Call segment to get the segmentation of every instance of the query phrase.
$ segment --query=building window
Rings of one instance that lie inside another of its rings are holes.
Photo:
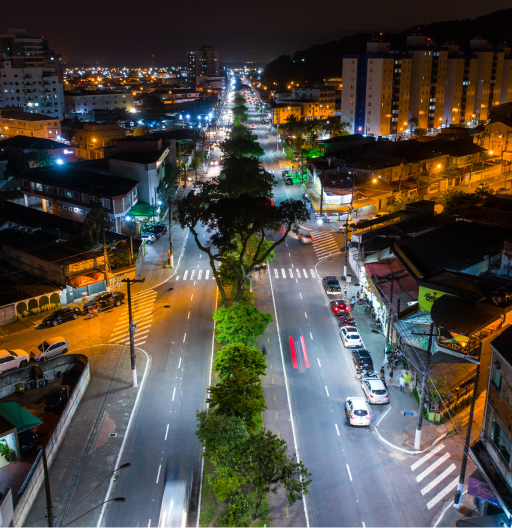
[[[65,190],[64,193],[65,197],[68,198],[72,198],[73,196],[73,195],[72,191],[68,190]]]
[[[43,184],[39,183],[37,183],[35,184],[36,190],[41,191],[43,191]]]
[[[45,185],[44,187],[45,193],[51,194],[51,189],[52,189],[50,185]]]
[[[493,368],[491,381],[498,391],[501,391],[502,381],[502,377],[498,371],[494,369]]]
[[[30,187],[29,186],[29,184],[27,180],[22,180],[22,186],[26,188]]]
[[[512,443],[508,437],[503,430],[495,420],[492,420],[491,431],[491,439],[494,445],[508,465],[510,462],[510,456],[512,449]]]
[[[73,191],[73,199],[77,201],[81,200],[80,199],[80,193],[75,191]]]
[[[64,195],[63,194],[62,188],[53,187],[53,194],[60,196]]]
[[[101,200],[103,208],[110,208],[110,199],[108,199],[102,198]]]
[[[82,202],[87,203],[89,203],[89,196],[86,194],[82,193]]]

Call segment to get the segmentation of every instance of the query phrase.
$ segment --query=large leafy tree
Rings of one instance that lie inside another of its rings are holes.
[[[247,281],[252,274],[265,268],[265,261],[278,245],[285,241],[286,237],[292,230],[297,231],[299,223],[308,220],[308,214],[303,203],[296,200],[287,200],[274,207],[269,198],[241,195],[235,198],[218,197],[211,186],[206,186],[200,194],[189,195],[178,203],[175,216],[182,228],[188,227],[199,249],[207,255],[225,307],[228,299],[215,264],[223,263],[231,269],[236,278],[233,301],[237,302],[242,298]],[[247,258],[246,249],[253,236],[260,240],[252,258]],[[205,226],[211,237],[205,241],[200,235],[197,228],[198,224]],[[266,251],[260,251],[266,240],[272,240]],[[281,230],[281,236],[274,237]],[[236,258],[232,257],[236,251]]]
[[[276,183],[273,175],[265,170],[257,158],[237,157],[233,156],[224,158],[223,168],[217,180],[217,186],[211,191],[216,191],[222,196],[235,198],[243,194],[256,197],[260,195],[271,199],[273,187],[277,184]]]
[[[267,313],[261,312],[251,303],[241,302],[228,308],[222,307],[217,310],[212,316],[217,323],[215,330],[215,334],[218,342],[223,344],[242,343],[246,345],[254,345],[256,342],[256,338],[265,332],[269,323],[273,321],[273,316]]]
[[[223,378],[220,382],[208,389],[209,396],[206,401],[215,411],[222,415],[239,417],[243,419],[249,431],[254,428],[257,421],[257,417],[266,409],[265,400],[260,380],[258,376],[245,370],[241,370],[233,375],[228,377]]]
[[[450,189],[439,194],[436,202],[444,206],[443,213],[450,215],[463,214],[478,204],[478,197],[473,194],[468,193],[455,189]]]
[[[247,462],[241,466],[243,474],[257,495],[252,508],[254,519],[266,493],[270,492],[277,494],[279,488],[284,487],[288,501],[288,505],[292,506],[296,501],[301,499],[303,494],[308,494],[308,486],[311,482],[311,475],[304,466],[302,462],[296,462],[287,455],[287,443],[269,430],[261,430],[250,436],[247,442]]]
[[[107,224],[108,220],[108,215],[103,211],[97,207],[93,207],[87,215],[84,222],[84,226],[91,234],[94,234],[94,238],[97,245],[99,244],[100,240],[100,233]]]
[[[258,141],[256,135],[252,134],[250,130],[247,126],[240,124],[233,126],[230,133],[230,138],[242,138],[249,139],[254,141]]]
[[[249,347],[242,343],[233,343],[223,347],[216,355],[213,369],[219,371],[220,379],[242,370],[246,370],[251,373],[260,376],[266,374],[266,365],[265,358],[258,348]]]
[[[235,157],[261,157],[264,155],[264,151],[257,141],[252,138],[242,137],[235,137],[233,138],[229,138],[220,143],[220,147],[224,154],[224,156]]]
[[[232,109],[233,117],[233,124],[238,124],[242,123],[247,122],[248,118],[247,112],[247,108],[244,106],[236,106]]]
[[[47,150],[39,150],[34,152],[30,155],[29,159],[34,162],[34,167],[46,167],[54,165],[54,159]]]
[[[157,191],[160,197],[166,200],[175,196],[178,186],[178,179],[181,172],[181,167],[173,167],[169,164],[165,164],[163,176],[158,184]]]
[[[340,116],[335,116],[330,118],[326,121],[324,123],[323,129],[325,133],[329,135],[331,138],[341,136],[347,134],[346,130],[350,125],[349,123],[341,121]]]

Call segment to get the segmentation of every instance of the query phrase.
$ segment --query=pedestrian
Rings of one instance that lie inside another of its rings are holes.
[[[380,377],[381,381],[385,382],[385,369],[383,365],[380,370]]]
[[[400,384],[400,392],[405,392],[405,380],[403,375],[401,375],[400,378],[399,382]]]
[[[343,292],[345,297],[347,297],[347,291],[348,293],[347,287],[345,284]]]
[[[360,299],[360,291],[358,290],[356,294],[357,300],[358,303]]]
[[[353,296],[350,301],[351,311],[354,310],[356,299],[355,301],[355,296]]]
[[[389,380],[388,385],[391,386],[392,386],[393,374],[393,367],[391,367],[389,374]]]
[[[409,374],[407,370],[404,375],[405,387],[405,392],[407,392],[409,388],[410,380],[411,379]]]

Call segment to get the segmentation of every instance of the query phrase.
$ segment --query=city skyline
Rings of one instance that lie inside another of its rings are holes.
[[[248,12],[230,0],[226,0],[221,7],[200,1],[195,10],[189,12],[186,5],[173,6],[171,13],[163,2],[155,2],[151,11],[137,11],[137,4],[109,3],[112,16],[107,13],[98,18],[104,7],[94,0],[86,11],[74,5],[62,4],[47,11],[40,3],[29,1],[30,9],[20,10],[17,3],[8,0],[3,10],[3,33],[10,27],[26,27],[29,34],[48,38],[67,64],[83,62],[109,64],[125,62],[127,66],[161,65],[186,61],[186,53],[205,43],[219,50],[223,62],[253,61],[268,62],[283,54],[289,54],[300,49],[359,32],[374,31],[401,31],[418,24],[476,17],[509,7],[507,0],[491,0],[484,5],[459,1],[451,2],[447,5],[439,0],[427,4],[401,2],[390,10],[383,10],[378,2],[369,0],[362,10],[360,4],[341,3],[330,0],[321,9],[332,14],[321,21],[321,31],[311,24],[311,17],[303,15],[310,7],[304,2],[282,2],[278,13],[268,1],[255,6]]]

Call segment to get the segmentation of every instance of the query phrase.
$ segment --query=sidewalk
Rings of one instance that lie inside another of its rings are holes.
[[[128,433],[128,426],[140,394],[144,388],[145,374],[150,366],[149,356],[140,349],[136,349],[137,355],[137,373],[139,386],[135,389],[131,387],[131,369],[128,345],[123,348],[119,345],[99,345],[90,359],[90,383],[73,417],[63,442],[49,470],[53,508],[53,513],[57,523],[62,523],[64,517],[69,514],[68,522],[104,501],[109,485],[110,478],[85,501],[83,506],[70,515],[88,493],[92,492],[116,467],[120,450]],[[44,485],[42,484],[24,526],[43,526],[47,524],[46,498]],[[98,508],[80,520],[80,526],[96,526],[102,509]],[[130,462],[121,459],[121,463]]]

